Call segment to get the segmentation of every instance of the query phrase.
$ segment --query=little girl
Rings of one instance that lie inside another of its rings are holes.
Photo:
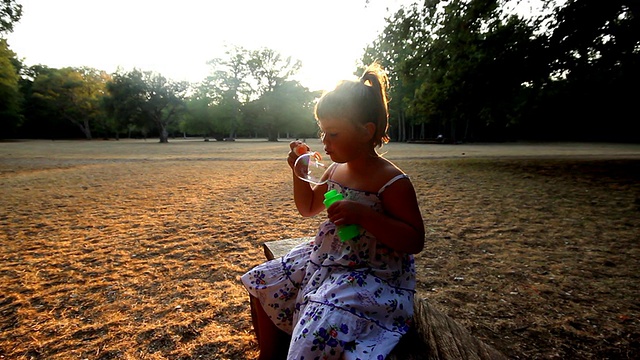
[[[345,199],[332,204],[327,210],[328,220],[322,223],[314,241],[296,246],[287,255],[260,265],[243,275],[241,279],[251,295],[253,321],[260,349],[260,359],[384,359],[409,328],[413,313],[415,274],[413,255],[421,251],[424,245],[424,227],[414,188],[407,175],[392,163],[377,153],[376,149],[388,142],[387,76],[378,64],[372,64],[358,81],[343,81],[333,90],[323,95],[316,105],[315,114],[321,131],[324,150],[334,163],[323,175],[324,185],[311,185],[293,175],[293,193],[296,206],[302,216],[309,217],[324,211],[324,192],[335,188]],[[355,224],[359,226],[359,236],[343,242],[337,235],[337,226]],[[297,157],[294,149],[303,143],[295,141],[290,144],[288,162],[292,169]]]

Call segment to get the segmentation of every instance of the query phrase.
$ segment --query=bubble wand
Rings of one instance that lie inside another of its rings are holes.
[[[321,185],[326,183],[329,179],[321,180],[323,174],[329,166],[321,161],[322,157],[318,152],[314,152],[305,144],[300,144],[292,150],[298,155],[294,165],[294,173],[299,178],[314,185]],[[360,234],[360,230],[358,226],[353,223],[348,225],[342,225],[337,227],[338,235],[339,239],[343,242],[352,239]],[[323,203],[327,209],[334,203],[344,199],[342,194],[333,189],[325,193]]]
[[[293,151],[298,156],[294,165],[294,172],[297,177],[314,185],[321,185],[327,182],[325,181],[321,181],[322,176],[328,167],[325,163],[322,162],[322,157],[320,153],[309,150],[311,149],[304,143],[295,147]]]

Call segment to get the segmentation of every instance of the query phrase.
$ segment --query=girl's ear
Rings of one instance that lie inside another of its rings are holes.
[[[375,135],[376,129],[376,125],[372,122],[367,122],[364,126],[366,136],[366,140],[368,141],[372,140],[374,135]]]

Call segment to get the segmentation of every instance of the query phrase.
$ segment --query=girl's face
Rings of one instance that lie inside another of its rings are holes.
[[[368,133],[365,127],[356,125],[346,120],[340,119],[323,119],[318,121],[322,133],[321,138],[324,145],[325,152],[331,157],[332,161],[339,163],[344,163],[364,154],[368,154],[367,150],[369,146],[371,138]]]

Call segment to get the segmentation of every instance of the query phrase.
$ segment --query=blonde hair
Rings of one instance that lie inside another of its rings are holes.
[[[380,147],[389,142],[390,138],[387,133],[389,125],[388,98],[387,94],[388,80],[386,73],[378,63],[374,63],[366,68],[359,81],[347,80],[342,81],[332,90],[324,94],[317,103],[315,107],[315,116],[317,120],[324,119],[346,119],[356,125],[363,125],[370,122],[375,124],[376,129],[372,140],[374,147]]]

